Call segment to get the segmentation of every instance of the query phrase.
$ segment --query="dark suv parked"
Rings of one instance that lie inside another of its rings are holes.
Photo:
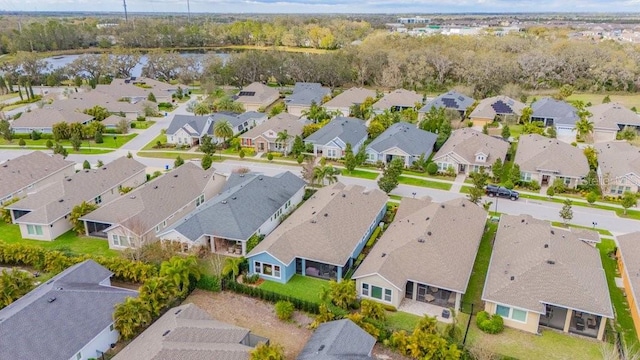
[[[499,185],[487,185],[486,189],[486,193],[489,197],[493,197],[497,196],[499,197],[508,198],[513,201],[519,199],[519,193],[515,191],[507,189],[508,188],[497,186]]]

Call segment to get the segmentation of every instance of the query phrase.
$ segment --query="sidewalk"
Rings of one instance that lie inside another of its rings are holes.
[[[464,183],[466,176],[465,174],[458,174],[456,177],[450,190],[452,192],[460,192]]]

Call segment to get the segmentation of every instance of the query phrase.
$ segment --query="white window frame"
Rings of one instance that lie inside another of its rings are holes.
[[[519,323],[523,323],[523,324],[527,322],[528,312],[527,310],[511,307],[513,306],[509,306],[498,304],[496,304],[496,309],[495,313],[505,318]],[[525,316],[524,320],[525,321],[514,318],[514,311],[517,311],[524,312]],[[498,313],[498,307],[500,307],[508,309],[508,315],[504,316]]]
[[[362,283],[361,290],[361,295],[364,296],[369,297],[369,284],[366,283]]]
[[[384,294],[383,292],[384,301],[388,302],[392,302],[393,290],[391,289],[384,288]]]
[[[118,235],[114,234],[112,234],[112,242],[114,246],[120,246],[120,243]]]
[[[273,278],[281,279],[281,272],[282,268],[281,265],[277,265],[269,263],[266,263],[258,261],[254,261],[254,273]],[[265,270],[265,266],[270,266],[271,268],[271,274],[266,274],[264,270]]]

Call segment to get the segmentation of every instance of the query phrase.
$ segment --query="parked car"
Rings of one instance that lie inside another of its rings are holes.
[[[499,197],[508,198],[513,201],[519,199],[519,193],[516,191],[510,190],[504,187],[503,187],[496,185],[487,185],[486,188],[486,194],[490,197],[495,197],[495,196]]]

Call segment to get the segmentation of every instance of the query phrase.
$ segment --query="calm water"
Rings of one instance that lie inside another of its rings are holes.
[[[83,55],[66,55],[62,56],[49,57],[44,59],[53,70],[64,67]],[[187,58],[194,58],[198,61],[202,61],[207,57],[213,55],[220,57],[224,62],[228,59],[230,55],[229,53],[213,52],[207,53],[181,53],[180,56]],[[143,55],[140,59],[139,63],[133,68],[131,72],[131,76],[137,77],[141,76],[142,69],[147,62],[147,56]]]

